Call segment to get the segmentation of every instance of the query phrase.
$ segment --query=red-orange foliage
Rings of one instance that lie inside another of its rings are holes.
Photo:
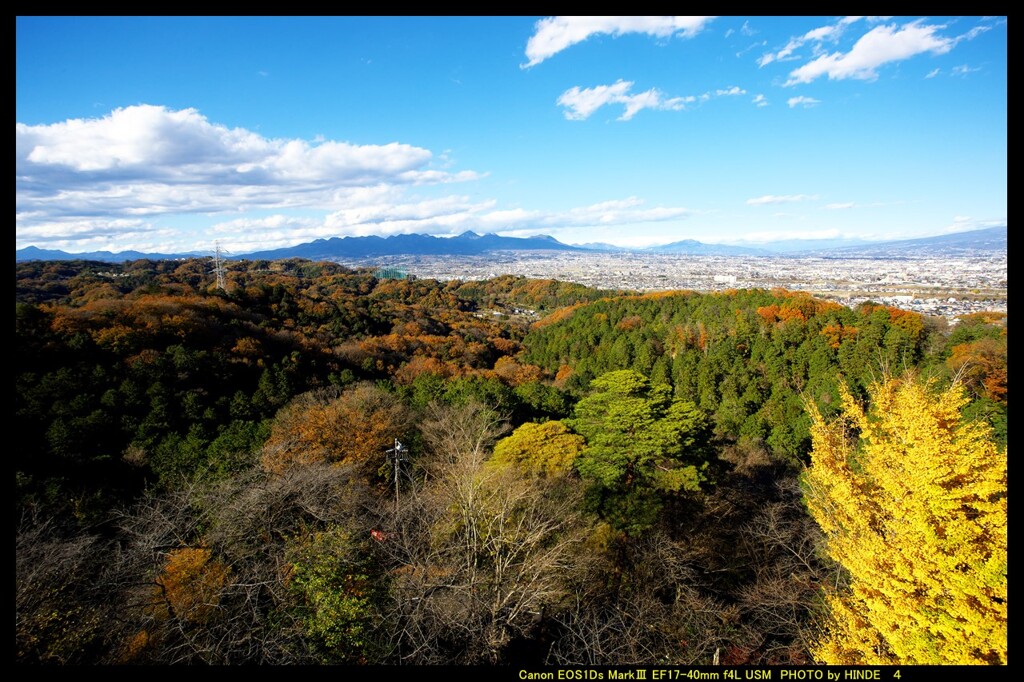
[[[568,380],[574,374],[574,370],[569,365],[561,364],[555,376],[554,383],[555,387],[563,388]]]
[[[782,305],[774,304],[759,307],[756,312],[766,323],[772,325],[791,321],[804,322],[816,316],[825,314],[843,307],[833,302],[811,298],[806,292],[785,292],[785,297]]]
[[[201,298],[193,296],[172,296],[153,294],[135,298],[101,299],[91,301],[80,307],[54,306],[51,327],[56,334],[69,335],[80,332],[89,333],[97,344],[120,350],[136,335],[140,338],[159,335],[163,336],[172,335],[182,338],[207,328],[210,320],[231,313],[237,316],[236,306],[217,298]]]
[[[542,377],[543,373],[540,367],[530,364],[524,365],[512,358],[505,356],[500,358],[495,362],[494,371],[497,376],[510,385],[515,386],[532,381],[538,380]]]
[[[581,305],[581,303],[557,309],[541,319],[535,322],[531,325],[531,329],[539,329],[570,318]]]
[[[518,353],[522,350],[522,344],[514,340],[493,336],[487,339],[487,342],[497,351],[503,355],[514,355]]]
[[[384,450],[393,445],[393,439],[405,432],[407,411],[396,397],[370,384],[361,384],[348,389],[337,398],[317,393],[304,393],[283,409],[276,418],[269,438],[264,446],[262,464],[266,470],[279,473],[292,466],[315,462],[353,463],[365,467],[368,473],[377,469],[382,460]]]
[[[615,327],[620,330],[627,331],[637,329],[643,325],[643,321],[641,317],[637,315],[634,315],[623,318]]]
[[[1006,380],[1007,374],[1006,363],[1007,355],[1006,338],[982,338],[975,341],[954,346],[951,350],[951,357],[946,361],[949,368],[959,374],[965,385],[999,403],[1006,404]]]
[[[844,340],[855,338],[858,332],[858,328],[854,327],[844,327],[840,321],[835,323],[826,325],[821,329],[820,334],[825,337],[830,347],[837,350]]]
[[[762,306],[757,308],[757,315],[763,319],[768,324],[774,325],[779,320],[779,306],[776,304],[772,304],[767,306]]]
[[[393,376],[396,383],[401,384],[411,384],[420,374],[433,374],[447,378],[462,376],[463,372],[458,365],[433,358],[417,355],[412,358],[395,372]]]
[[[797,305],[787,302],[782,305],[779,309],[778,315],[780,322],[789,322],[791,321],[806,322],[807,316],[804,310],[805,306]],[[813,311],[813,302],[810,307]]]

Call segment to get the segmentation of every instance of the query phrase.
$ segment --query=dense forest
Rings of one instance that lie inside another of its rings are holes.
[[[16,264],[16,663],[602,664],[1006,663],[1006,320],[995,312],[965,316],[956,324],[873,303],[853,309],[786,290],[634,293],[507,276],[476,282],[379,279],[373,271],[300,260],[230,262],[225,289],[215,286],[209,259],[112,263],[81,261]]]

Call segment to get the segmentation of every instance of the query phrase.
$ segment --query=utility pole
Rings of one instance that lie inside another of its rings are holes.
[[[392,462],[394,474],[395,496],[395,511],[397,516],[399,509],[399,477],[400,463],[409,459],[406,454],[407,449],[396,437],[394,443],[394,447],[386,451]]]

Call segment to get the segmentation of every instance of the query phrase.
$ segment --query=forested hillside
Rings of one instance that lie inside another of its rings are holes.
[[[977,617],[996,624],[980,654],[961,642],[959,662],[1005,662],[1005,542],[1000,567],[998,549],[1005,532],[1006,316],[975,314],[957,324],[871,303],[852,310],[795,292],[755,290],[634,294],[511,276],[476,282],[377,279],[371,271],[300,260],[232,262],[224,291],[214,286],[209,259],[115,263],[79,261],[17,263],[15,447],[17,523],[17,663],[259,663],[802,664],[855,654],[832,618],[862,587],[827,522],[806,505],[816,473],[839,444],[824,437],[831,425],[881,400],[887,380],[922,387],[921,406],[948,390],[958,390],[940,425],[971,424],[978,490],[969,505],[995,517],[972,565],[986,574],[971,598],[1002,605]],[[898,661],[904,650],[881,626],[872,646]],[[867,445],[843,455],[856,477],[871,472],[855,464]]]

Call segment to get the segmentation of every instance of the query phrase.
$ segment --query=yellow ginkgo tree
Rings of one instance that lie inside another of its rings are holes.
[[[811,653],[825,664],[1003,664],[1007,655],[1007,574],[1006,453],[994,443],[987,423],[966,421],[960,413],[969,400],[959,383],[940,391],[933,382],[909,376],[882,380],[871,387],[867,411],[841,386],[842,408],[839,417],[827,421],[813,404],[807,405],[812,418],[813,460],[804,478],[808,509],[825,533],[828,554],[844,569],[849,584],[831,587],[826,596],[827,618]]]

